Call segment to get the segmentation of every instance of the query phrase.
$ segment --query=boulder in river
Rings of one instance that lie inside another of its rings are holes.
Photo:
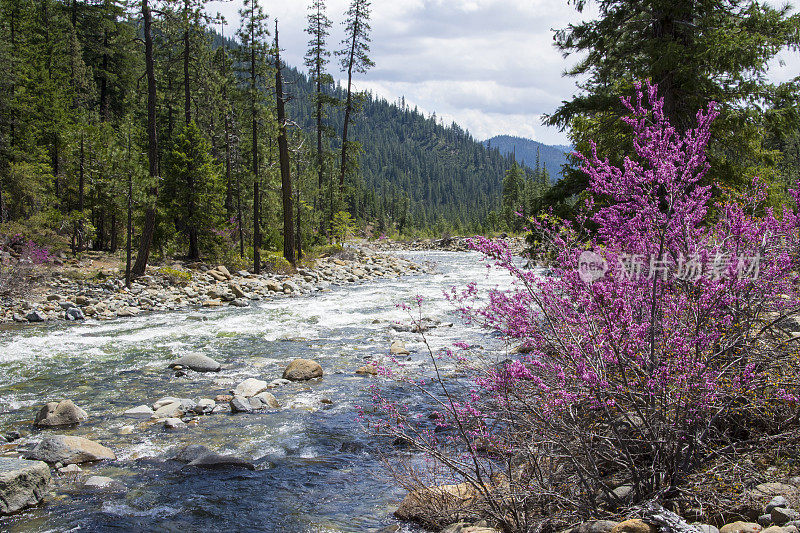
[[[295,359],[288,365],[283,374],[283,379],[287,379],[293,381],[304,381],[323,376],[323,371],[321,366],[313,360],[303,359]]]
[[[242,396],[236,395],[230,402],[230,407],[232,412],[251,412],[254,410],[248,398]]]
[[[234,389],[231,391],[234,396],[241,396],[248,398],[256,395],[268,389],[268,385],[267,382],[253,378],[248,378],[241,383]]]
[[[390,350],[391,355],[409,355],[410,351],[405,347],[405,342],[397,340],[391,343]]]
[[[354,373],[361,375],[378,375],[378,370],[376,366],[372,364],[368,364],[358,368]]]
[[[197,372],[218,372],[221,368],[221,364],[213,359],[202,354],[189,354],[183,356],[176,360],[171,362],[169,366],[171,368],[178,366],[185,368],[188,368]]]
[[[44,498],[51,480],[50,468],[44,462],[4,457],[0,457],[0,515],[10,514],[38,503]]]
[[[35,418],[34,425],[41,427],[53,427],[73,425],[77,424],[87,419],[87,413],[76,405],[71,400],[67,399],[59,402],[50,402],[43,406]]]
[[[271,408],[279,408],[280,405],[274,395],[269,392],[264,391],[256,395],[250,399],[252,406],[253,404],[253,400],[260,402],[260,406],[256,408],[270,407]]]
[[[49,463],[76,464],[107,459],[112,460],[116,459],[114,452],[108,448],[98,443],[82,437],[59,435],[50,435],[46,437],[29,452],[25,456],[25,458]]]

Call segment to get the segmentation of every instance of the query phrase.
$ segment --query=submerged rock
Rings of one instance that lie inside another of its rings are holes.
[[[82,409],[76,406],[72,401],[67,399],[60,402],[50,402],[43,406],[35,418],[34,425],[41,427],[54,427],[72,425],[85,421],[88,417],[87,413]]]
[[[83,485],[84,488],[93,490],[106,491],[124,491],[125,487],[122,483],[109,477],[103,476],[90,476]]]
[[[213,359],[202,354],[189,354],[183,356],[176,360],[171,362],[169,366],[170,368],[174,368],[177,366],[188,368],[197,372],[218,372],[221,368],[221,364]]]
[[[46,437],[24,457],[53,464],[59,462],[65,465],[97,461],[106,459],[115,460],[116,456],[112,450],[98,443],[82,437],[59,435],[51,435]]]
[[[201,445],[189,445],[175,452],[170,458],[181,462],[187,463],[187,466],[203,468],[214,468],[235,467],[255,470],[255,466],[251,461],[230,455],[223,455],[213,451]]]
[[[50,468],[43,462],[12,458],[0,457],[0,515],[10,514],[38,503],[44,498],[51,480]]]
[[[288,365],[283,374],[283,379],[287,379],[293,381],[304,381],[324,376],[323,375],[323,371],[321,366],[313,360],[303,359],[295,359]]]

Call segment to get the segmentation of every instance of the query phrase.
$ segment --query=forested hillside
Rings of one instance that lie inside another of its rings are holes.
[[[404,226],[442,231],[446,229],[475,230],[483,227],[488,212],[499,209],[503,177],[512,164],[512,158],[500,150],[487,148],[456,124],[445,125],[433,115],[427,117],[401,100],[395,104],[368,94],[364,97],[361,113],[352,125],[354,137],[362,144],[361,177],[368,204],[374,197],[381,206],[376,215],[400,213],[407,208],[407,217],[397,221]],[[285,74],[292,82],[289,90],[293,93],[289,108],[293,120],[303,129],[313,129],[313,85],[303,73],[293,69]],[[325,123],[336,132],[341,129],[344,114],[338,106],[330,111]],[[331,90],[331,96],[341,100],[344,96],[341,87]]]
[[[571,149],[565,146],[550,146],[531,139],[507,135],[498,135],[486,140],[482,144],[490,148],[497,148],[501,154],[508,155],[513,154],[518,162],[533,168],[540,167],[545,170],[551,180],[556,181],[562,177],[562,166],[567,163],[567,154]]]

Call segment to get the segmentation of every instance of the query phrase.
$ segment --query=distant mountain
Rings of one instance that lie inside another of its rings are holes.
[[[546,167],[552,181],[560,180],[562,166],[567,163],[567,155],[573,148],[562,145],[553,146],[544,144],[530,139],[506,135],[499,135],[483,141],[483,145],[489,148],[498,149],[503,156],[515,153],[517,162],[522,163],[534,169],[538,158],[541,166]]]

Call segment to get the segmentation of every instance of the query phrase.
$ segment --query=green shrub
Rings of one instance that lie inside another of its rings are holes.
[[[168,279],[173,283],[178,284],[184,284],[189,282],[192,278],[191,272],[177,269],[165,266],[160,268],[159,271],[161,275]]]

